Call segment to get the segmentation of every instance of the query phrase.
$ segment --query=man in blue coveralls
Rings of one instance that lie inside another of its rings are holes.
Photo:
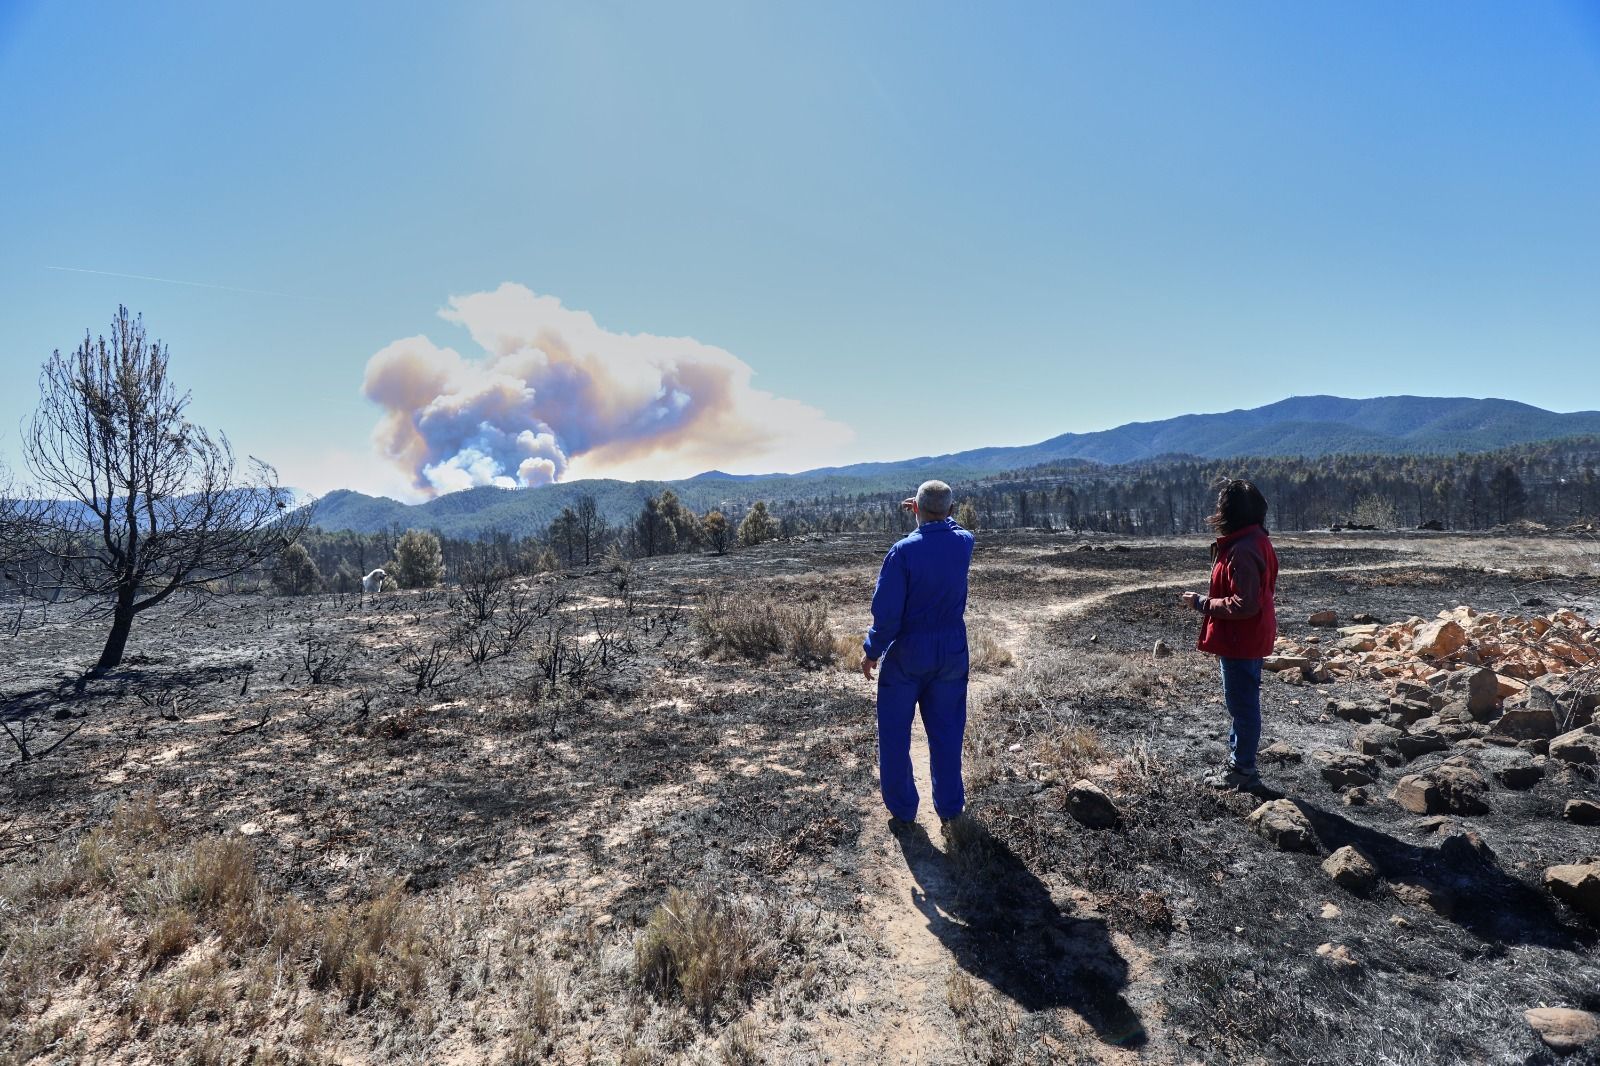
[[[910,755],[911,720],[919,704],[928,739],[934,807],[943,824],[961,815],[965,800],[961,769],[968,676],[968,648],[964,617],[974,536],[952,520],[953,496],[950,487],[941,481],[926,481],[903,506],[916,516],[919,528],[893,546],[884,559],[872,602],[873,625],[866,634],[862,670],[869,682],[880,660],[883,664],[878,679],[878,753],[882,796],[896,830],[914,822],[919,802]]]

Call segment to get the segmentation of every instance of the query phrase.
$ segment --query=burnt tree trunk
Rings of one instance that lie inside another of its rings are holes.
[[[124,601],[120,596],[113,612],[112,626],[99,660],[91,672],[96,675],[102,674],[121,664],[134,619],[135,613],[131,599]]]

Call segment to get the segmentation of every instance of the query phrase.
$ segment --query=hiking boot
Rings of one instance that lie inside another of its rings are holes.
[[[898,835],[909,832],[914,828],[916,823],[913,821],[902,819],[897,816],[891,815],[888,821],[888,827],[891,834]]]
[[[1245,771],[1230,765],[1223,769],[1206,777],[1205,783],[1215,789],[1226,791],[1252,792],[1260,788],[1262,783],[1258,772],[1254,770]]]

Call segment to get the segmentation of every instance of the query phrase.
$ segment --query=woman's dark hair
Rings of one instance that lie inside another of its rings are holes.
[[[1264,523],[1268,508],[1266,499],[1254,484],[1241,479],[1225,479],[1219,483],[1216,511],[1208,520],[1218,534],[1225,536],[1250,526]]]

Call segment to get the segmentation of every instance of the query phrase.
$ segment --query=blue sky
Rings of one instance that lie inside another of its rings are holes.
[[[1308,393],[1498,395],[1560,410],[1600,409],[1600,3],[500,4],[100,4],[0,1],[0,454],[12,460],[42,359],[106,325],[119,300],[142,312],[195,396],[195,415],[307,488],[416,489],[370,442],[383,411],[361,392],[369,358],[408,337],[482,360],[468,325],[439,318],[451,300],[515,284],[591,315],[604,332],[693,338],[750,368],[753,389],[815,409],[780,452],[764,455],[636,454],[611,467],[579,456],[571,476],[889,458],[1007,443]],[[82,273],[82,269],[203,283],[204,287]]]

